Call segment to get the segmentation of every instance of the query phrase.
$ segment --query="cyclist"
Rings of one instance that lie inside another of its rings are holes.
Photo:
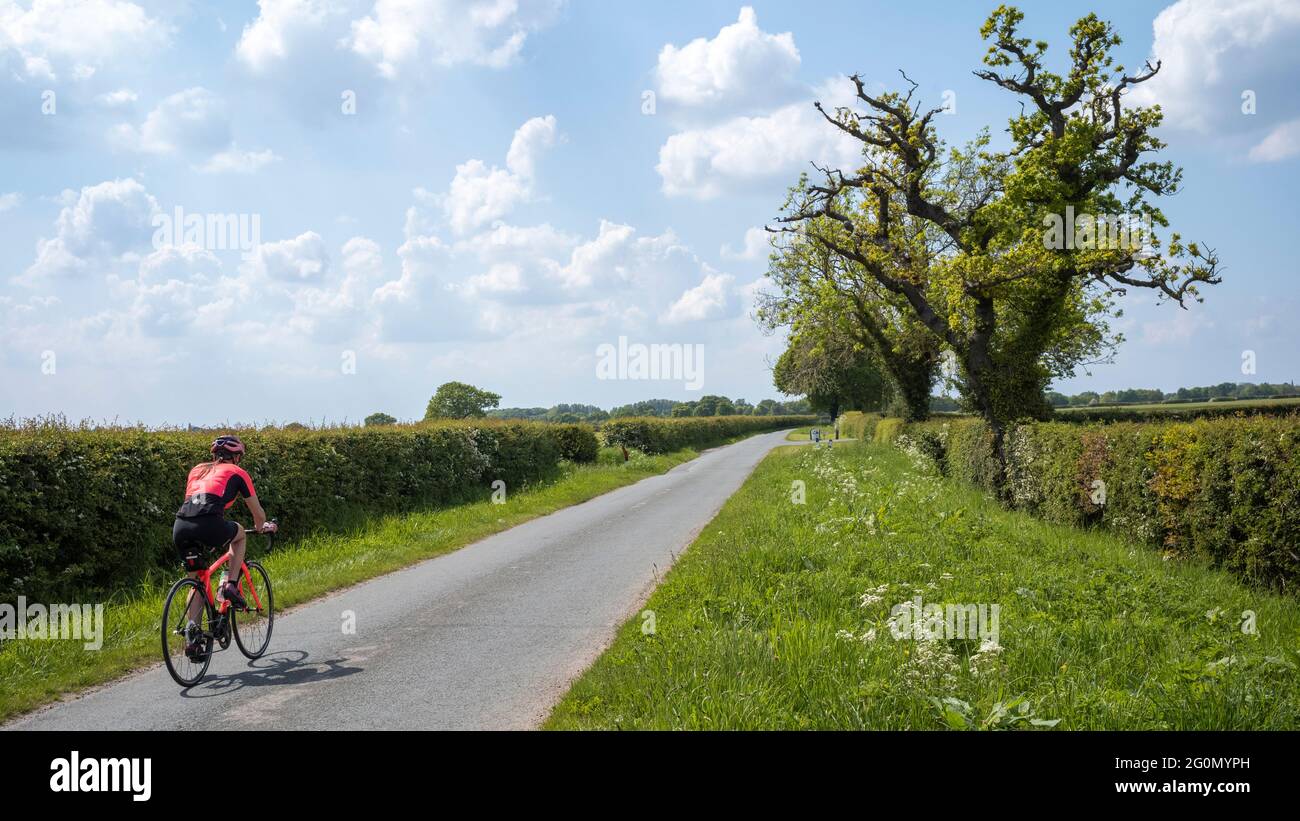
[[[265,513],[258,500],[251,477],[239,464],[245,453],[245,446],[236,435],[223,435],[216,438],[209,449],[213,459],[195,466],[188,474],[185,491],[187,499],[177,511],[173,532],[174,544],[189,576],[194,577],[203,569],[206,551],[229,546],[231,554],[229,565],[233,572],[217,594],[238,608],[247,607],[238,587],[246,546],[246,535],[239,523],[225,518],[224,513],[241,496],[252,515],[255,532],[268,533],[277,531],[275,523],[267,521]],[[189,603],[186,644],[197,642],[197,621],[203,604],[197,596]]]

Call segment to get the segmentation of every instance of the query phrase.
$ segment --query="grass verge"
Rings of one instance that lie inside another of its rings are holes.
[[[1005,510],[975,489],[942,479],[885,445],[855,444],[832,449],[784,448],[773,451],[673,568],[645,606],[654,613],[654,632],[645,634],[641,615],[624,624],[611,648],[573,685],[544,726],[553,729],[639,728],[664,729],[844,728],[1293,729],[1300,727],[1300,611],[1294,599],[1245,587],[1225,573],[1192,564],[1163,561],[1159,554],[1104,532],[1073,529]],[[894,606],[918,597],[927,605],[999,605],[997,630],[962,638],[896,639],[890,621]],[[806,482],[806,504],[794,504],[795,480]]]
[[[456,549],[503,530],[668,470],[699,455],[691,448],[654,457],[636,453],[625,463],[618,448],[605,448],[594,465],[564,464],[554,480],[508,495],[504,505],[481,501],[427,512],[378,517],[348,533],[319,534],[265,556],[256,556],[261,538],[250,539],[251,553],[265,564],[272,579],[277,607],[281,610],[368,579]],[[132,670],[161,660],[158,633],[163,599],[173,579],[142,582],[104,602],[104,635],[101,649],[88,651],[79,640],[7,640],[0,649],[0,722],[69,693],[110,680]]]

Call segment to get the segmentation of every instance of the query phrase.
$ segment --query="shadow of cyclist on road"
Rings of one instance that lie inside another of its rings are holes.
[[[247,670],[223,676],[210,676],[198,685],[182,691],[182,696],[188,698],[203,698],[226,695],[246,687],[271,686],[285,686],[331,680],[362,672],[363,668],[346,665],[346,660],[339,658],[316,662],[307,661],[310,654],[302,650],[288,650],[270,654],[250,662]]]

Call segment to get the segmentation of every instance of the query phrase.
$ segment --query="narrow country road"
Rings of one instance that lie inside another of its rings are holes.
[[[784,443],[785,432],[774,432],[713,450],[668,472],[524,524],[464,548],[322,598],[277,619],[268,655],[251,663],[234,648],[216,655],[204,681],[183,692],[160,665],[13,721],[5,729],[171,729],[251,726],[266,729],[507,729],[536,727],[578,674],[604,649],[621,623],[635,613],[658,580],[769,450]],[[343,633],[345,613],[355,614],[355,634]]]

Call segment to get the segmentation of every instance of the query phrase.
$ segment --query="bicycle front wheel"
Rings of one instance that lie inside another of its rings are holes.
[[[208,606],[202,585],[193,579],[183,578],[173,585],[165,600],[161,625],[162,652],[167,669],[174,680],[183,687],[191,687],[203,677],[211,662],[213,639],[211,619],[212,611]],[[190,605],[196,601],[197,614],[193,617],[194,627],[190,628]]]
[[[256,659],[263,655],[269,645],[274,619],[273,592],[269,576],[263,566],[257,562],[248,562],[248,574],[241,580],[240,587],[248,609],[236,612],[233,607],[229,611],[232,622],[235,641],[243,654],[250,659]]]

